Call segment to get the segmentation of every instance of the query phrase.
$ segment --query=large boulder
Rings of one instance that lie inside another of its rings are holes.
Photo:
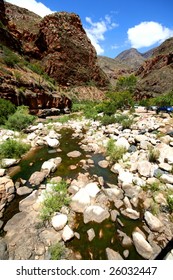
[[[63,214],[58,214],[54,216],[51,221],[53,228],[58,231],[64,228],[67,222],[67,219],[68,221],[67,215]]]
[[[140,255],[145,259],[149,259],[151,258],[153,254],[153,250],[151,246],[146,240],[142,234],[136,231],[132,233],[132,237],[134,245],[136,249],[139,254]]]
[[[149,227],[152,231],[160,232],[163,231],[164,228],[162,227],[164,226],[162,222],[155,216],[150,212],[148,211],[146,211],[144,215],[144,218],[147,223]]]
[[[108,261],[109,260],[123,260],[123,259],[119,253],[110,248],[106,248],[106,253]]]
[[[95,205],[91,205],[93,206],[88,206],[84,211],[83,216],[84,214],[84,223],[87,223],[91,221],[96,221],[94,222],[100,223],[106,219],[109,218],[110,214],[109,214],[108,210],[102,208],[102,207]]]
[[[91,200],[90,196],[87,191],[83,188],[81,189],[72,197],[70,205],[73,211],[81,213],[83,213],[83,212],[87,206],[89,206],[91,202]]]

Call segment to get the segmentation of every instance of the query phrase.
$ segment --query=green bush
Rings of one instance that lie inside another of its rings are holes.
[[[19,158],[30,149],[30,145],[24,143],[20,143],[20,142],[13,139],[8,139],[0,145],[0,158],[14,158],[18,159]]]
[[[3,56],[4,61],[7,66],[12,68],[16,66],[15,65],[19,63],[20,61],[20,59],[18,55],[17,55],[9,49],[7,47],[3,46],[4,58]]]
[[[136,87],[137,79],[133,74],[128,76],[123,76],[119,78],[117,82],[116,87],[118,91],[130,91],[128,92],[133,93]]]
[[[167,196],[167,201],[170,213],[171,212],[173,212],[173,194]]]
[[[24,106],[19,106],[14,114],[9,116],[8,120],[6,121],[5,125],[8,129],[20,131],[26,128],[30,125],[32,124],[35,119],[35,116],[29,114],[29,112],[28,107]]]
[[[15,105],[10,102],[10,101],[3,99],[0,98],[0,125],[3,125],[6,121],[10,115],[14,114],[15,110],[16,110]]]
[[[103,126],[104,125],[108,125],[116,122],[116,120],[114,116],[113,115],[109,116],[110,115],[104,115],[104,116],[100,118],[100,120]]]
[[[127,151],[125,147],[121,146],[117,146],[114,140],[113,139],[109,139],[109,140],[106,147],[106,155],[110,157],[110,161],[113,163],[118,162],[118,160],[120,160],[126,152]]]
[[[67,183],[63,180],[58,183],[51,183],[52,187],[52,191],[47,192],[46,190],[45,194],[45,198],[42,204],[41,212],[40,213],[40,217],[42,221],[45,221],[50,219],[54,213],[60,211],[60,210],[64,205],[68,205],[70,200],[69,199],[67,191]]]
[[[148,147],[149,153],[148,155],[149,159],[150,162],[155,163],[158,161],[160,155],[160,151],[157,149],[152,148],[154,147]]]
[[[66,248],[65,248],[64,244],[60,243],[57,243],[53,245],[49,248],[49,250],[51,257],[50,259],[53,260],[60,260],[65,256],[65,252]]]
[[[130,128],[133,123],[133,118],[128,116],[129,115],[119,114],[115,116],[115,122],[120,123],[118,124],[122,125],[123,129],[125,129]]]

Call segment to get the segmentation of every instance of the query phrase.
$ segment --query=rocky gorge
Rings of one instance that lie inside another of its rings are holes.
[[[28,128],[22,141],[32,144],[32,150],[46,146],[50,151],[48,160],[42,159],[39,168],[30,174],[29,170],[32,166],[32,160],[28,167],[27,178],[20,176],[19,180],[12,179],[14,174],[19,174],[20,164],[16,159],[4,159],[0,171],[0,208],[1,212],[0,227],[4,231],[0,240],[0,259],[51,259],[49,248],[58,242],[66,247],[64,259],[155,259],[173,237],[173,214],[168,202],[173,200],[173,177],[172,173],[173,157],[172,118],[167,114],[157,115],[151,111],[147,112],[140,106],[133,115],[134,121],[130,128],[125,129],[118,123],[103,126],[99,121],[88,120],[83,117],[71,118],[63,124],[54,119],[49,122],[39,122]],[[64,178],[68,184],[68,194],[70,201],[69,206],[64,206],[54,214],[49,222],[44,223],[40,222],[40,211],[46,192],[52,192],[52,186]],[[55,151],[60,153],[61,133],[62,129],[72,130],[71,139],[77,139],[78,149],[73,150],[67,140],[68,151],[65,156],[53,156]],[[105,155],[107,144],[110,139],[113,139],[117,146],[125,148],[125,152],[117,162],[112,163],[109,157]],[[16,196],[21,197],[19,204],[19,210],[6,221],[4,219],[9,204],[16,200]],[[20,133],[1,129],[1,143],[8,138],[19,139]],[[110,182],[103,174],[108,169],[113,178]],[[91,174],[89,169],[95,165],[100,169],[100,173],[95,172]],[[58,173],[66,157],[69,166],[63,167],[62,174]],[[102,243],[101,253],[96,252],[94,245],[97,239],[98,249]],[[83,243],[87,244],[87,254],[83,255]],[[94,155],[103,155],[96,163],[94,160]],[[157,155],[153,160],[151,157],[151,152],[155,151]],[[167,258],[172,258],[171,250]],[[130,114],[126,110],[123,114]]]

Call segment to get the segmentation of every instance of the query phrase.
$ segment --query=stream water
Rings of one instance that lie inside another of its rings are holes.
[[[86,152],[80,148],[79,143],[82,139],[72,137],[73,130],[69,129],[63,129],[60,131],[61,135],[59,150],[58,152],[48,147],[41,147],[33,150],[24,157],[17,168],[9,170],[11,176],[14,181],[16,181],[21,178],[27,181],[33,172],[39,171],[43,162],[51,158],[58,156],[62,158],[62,162],[53,176],[60,176],[66,179],[70,178],[73,179],[77,177],[79,173],[84,173],[87,171],[82,168],[82,165],[78,164],[81,159],[87,159],[89,155],[94,162],[94,166],[87,169],[91,176],[95,175],[103,177],[105,184],[108,183],[116,184],[117,180],[116,175],[111,172],[109,168],[101,168],[97,163],[105,157],[101,154],[95,154]],[[106,259],[105,249],[108,247],[119,252],[123,257],[123,251],[126,249],[130,250],[127,259],[143,259],[136,251],[133,245],[126,247],[122,247],[120,237],[118,236],[117,229],[118,229],[124,232],[130,237],[132,232],[137,225],[140,229],[143,224],[142,218],[135,221],[127,218],[122,215],[118,216],[122,223],[112,222],[110,218],[100,224],[93,222],[84,225],[82,214],[76,214],[75,228],[74,230],[80,234],[80,239],[75,238],[65,245],[70,248],[75,252],[79,252],[83,259]],[[16,196],[16,197],[7,208],[3,217],[4,224],[15,214],[19,211],[18,208],[19,201],[25,197]],[[67,155],[67,153],[74,150],[77,150],[81,152],[81,157],[71,159]],[[88,240],[87,229],[93,228],[96,236],[91,242]],[[78,167],[73,170],[70,169],[70,165],[75,165]]]

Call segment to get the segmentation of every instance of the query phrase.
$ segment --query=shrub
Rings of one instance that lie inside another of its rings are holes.
[[[23,143],[21,143],[13,139],[8,139],[0,145],[0,158],[14,158],[18,159],[19,158],[30,149],[30,145]]]
[[[117,146],[114,141],[113,139],[110,139],[107,144],[106,151],[106,155],[110,157],[110,161],[114,163],[115,162],[116,162],[121,159],[124,154],[125,152],[126,154],[126,148],[122,146]]]
[[[170,213],[171,212],[173,212],[173,194],[167,196],[167,201]]]
[[[15,110],[16,110],[15,105],[10,102],[10,101],[3,99],[0,98],[0,125],[3,125],[10,115],[14,114]]]
[[[12,68],[16,66],[15,65],[19,63],[20,61],[20,59],[18,55],[17,55],[9,49],[7,47],[3,46],[4,58],[3,56],[4,61],[7,66]]]
[[[104,125],[108,125],[114,123],[115,123],[115,117],[113,115],[109,116],[110,115],[104,115],[104,116],[100,118],[100,120],[103,126]]]
[[[66,251],[64,244],[60,243],[57,243],[53,245],[49,248],[50,255],[51,253],[51,258],[49,259],[54,260],[61,260],[65,255],[65,249]]]
[[[9,129],[20,131],[23,129],[27,128],[28,126],[32,124],[35,119],[35,116],[30,115],[28,109],[28,107],[24,106],[19,106],[14,114],[9,116],[8,120],[6,121],[5,126]]]
[[[133,93],[136,86],[137,80],[137,79],[133,74],[128,76],[123,76],[119,78],[117,82],[116,87],[118,91],[130,91],[128,92]]]
[[[45,221],[50,219],[54,213],[60,211],[61,207],[64,205],[68,205],[70,200],[69,199],[67,192],[67,183],[63,180],[58,183],[51,183],[51,186],[52,190],[48,192],[47,190],[45,193],[45,198],[42,204],[42,207],[40,215],[41,220]]]
[[[148,150],[149,148],[149,156],[148,154],[149,160],[150,162],[155,163],[157,162],[160,155],[160,151],[157,149],[153,149],[153,147],[149,147]]]

